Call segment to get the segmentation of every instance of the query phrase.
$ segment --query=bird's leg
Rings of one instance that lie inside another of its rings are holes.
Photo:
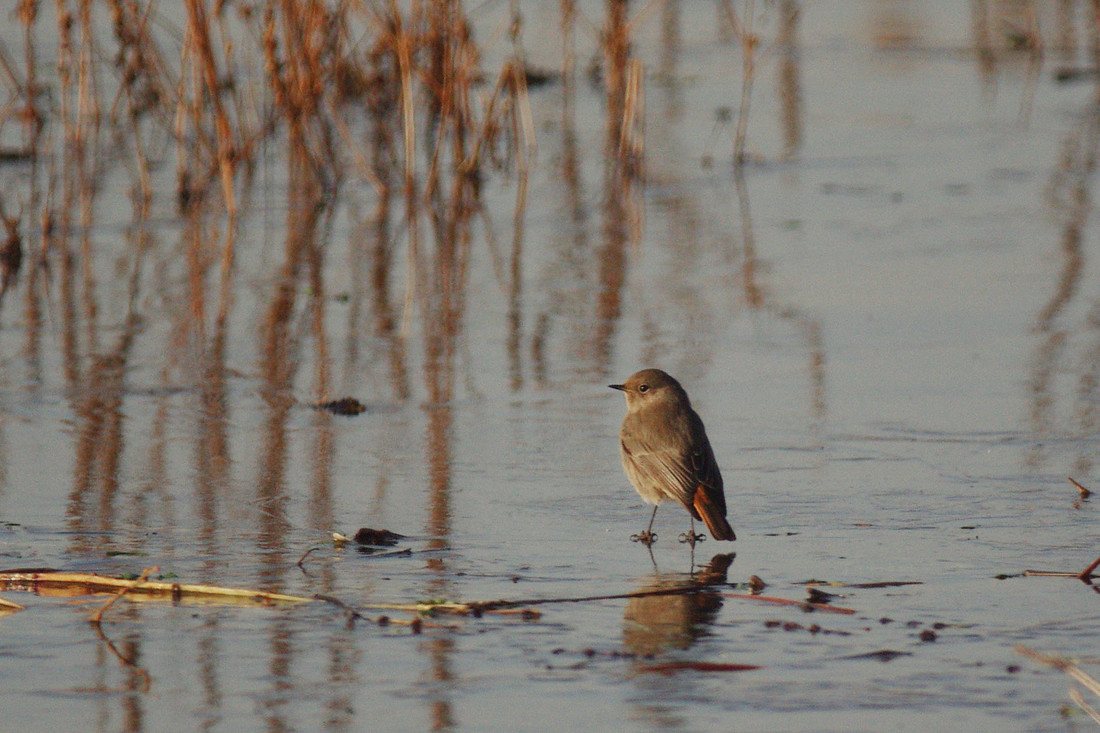
[[[689,533],[682,533],[678,538],[681,543],[689,543],[693,549],[696,543],[704,541],[707,537],[704,535],[695,533],[694,528],[694,518],[689,516],[691,524],[691,528]]]
[[[636,542],[641,542],[649,547],[657,541],[657,535],[651,531],[655,516],[658,506],[655,506],[648,526],[644,532],[632,535],[630,539]]]

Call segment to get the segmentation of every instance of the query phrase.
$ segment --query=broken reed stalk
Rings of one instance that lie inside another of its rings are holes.
[[[17,603],[5,600],[7,599],[0,598],[0,613],[11,611],[15,611],[24,610],[25,607]]]
[[[419,616],[412,619],[394,619],[384,615],[373,618],[366,616],[353,606],[334,596],[323,594],[316,594],[314,598],[334,605],[342,609],[347,616],[349,628],[357,620],[362,620],[374,623],[380,626],[394,625],[411,627],[415,633],[419,633],[421,626],[427,626],[433,628],[440,628],[453,629],[457,627],[453,624],[448,624],[428,622],[423,621]]]
[[[1081,484],[1072,477],[1068,477],[1069,482],[1078,489],[1081,499],[1088,498],[1093,492]]]
[[[304,562],[308,556],[320,548],[316,546],[307,549],[299,558],[296,563],[297,566],[302,567]]]
[[[159,570],[158,566],[144,568],[138,579],[130,584],[121,588],[111,597],[89,618],[89,622],[97,626],[100,624],[103,613],[129,591],[145,582],[150,573]]]
[[[146,568],[137,580],[125,580],[92,574],[43,571],[22,571],[0,572],[0,585],[22,590],[32,589],[41,594],[50,588],[69,593],[75,589],[85,594],[115,591],[113,596],[88,620],[98,626],[104,612],[120,598],[128,594],[168,596],[174,599],[246,601],[254,603],[307,603],[318,600],[340,606],[349,616],[349,623],[360,617],[379,623],[405,623],[382,617],[371,619],[362,614],[361,609],[413,612],[419,616],[430,616],[442,613],[456,615],[480,615],[484,613],[519,615],[528,620],[538,618],[542,615],[532,606],[562,603],[581,603],[611,600],[625,600],[658,596],[691,595],[701,593],[712,593],[724,597],[797,607],[807,611],[820,611],[850,615],[854,610],[828,604],[749,594],[718,592],[719,584],[697,583],[683,586],[651,589],[623,593],[585,596],[461,602],[449,601],[424,601],[412,603],[367,603],[356,608],[333,596],[318,593],[311,598],[254,590],[147,580],[149,574],[160,568]]]
[[[1089,585],[1092,585],[1093,571],[1100,567],[1100,556],[1081,572],[1063,571],[1024,570],[1022,575],[1026,577],[1056,577],[1075,578]]]
[[[1046,666],[1063,671],[1070,679],[1076,682],[1095,695],[1100,697],[1100,682],[1084,671],[1073,661],[1060,655],[1041,653],[1024,645],[1015,645],[1014,650],[1019,654]],[[1100,724],[1100,718],[1093,707],[1084,702],[1079,692],[1071,686],[1069,696],[1091,717]]]
[[[1086,569],[1076,576],[1083,581],[1091,584],[1092,572],[1098,567],[1100,567],[1100,556],[1095,561],[1090,564]]]
[[[1070,698],[1091,718],[1098,724],[1100,724],[1100,712],[1090,704],[1086,702],[1080,692],[1075,688],[1070,688],[1069,693]]]
[[[10,571],[0,573],[0,588],[23,590],[31,589],[44,596],[49,589],[70,592],[76,590],[84,594],[92,594],[123,591],[135,595],[168,596],[174,599],[241,601],[262,604],[311,602],[310,598],[257,590],[205,585],[173,583],[163,581],[129,580],[94,574],[46,571]]]
[[[796,606],[808,611],[821,611],[849,615],[854,614],[855,610],[823,603],[787,599],[776,597],[735,593],[722,593],[722,597],[728,597],[762,602],[780,605],[787,605]]]

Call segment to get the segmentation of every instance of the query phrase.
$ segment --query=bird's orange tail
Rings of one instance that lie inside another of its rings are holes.
[[[725,540],[730,541],[737,540],[734,531],[725,516],[724,507],[714,502],[708,494],[707,487],[701,485],[694,495],[693,505],[699,516],[704,522],[711,536],[716,540]]]

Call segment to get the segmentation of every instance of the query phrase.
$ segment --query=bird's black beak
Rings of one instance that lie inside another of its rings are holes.
[[[607,386],[611,387],[610,388],[622,391],[625,391],[626,389],[625,385],[621,384],[612,384]]]

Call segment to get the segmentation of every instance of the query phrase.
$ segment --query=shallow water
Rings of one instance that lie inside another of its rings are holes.
[[[1020,576],[1025,569],[1080,571],[1098,555],[1095,499],[1080,500],[1067,475],[1096,488],[1098,336],[1090,195],[1097,144],[1096,81],[1056,83],[1056,67],[1087,62],[1086,4],[1036,4],[1045,55],[1006,49],[1022,19],[996,5],[989,62],[980,62],[969,7],[873,3],[802,3],[794,57],[777,48],[775,6],[761,3],[758,29],[765,43],[753,92],[743,181],[730,172],[733,128],[740,91],[740,55],[709,3],[667,4],[641,24],[632,49],[646,67],[645,181],[609,179],[603,90],[579,74],[569,118],[560,82],[530,91],[538,148],[517,230],[514,177],[487,177],[456,329],[432,341],[436,313],[426,299],[404,312],[406,232],[395,223],[389,313],[380,313],[368,275],[375,188],[353,176],[319,227],[315,276],[283,277],[293,218],[275,144],[243,212],[224,349],[215,347],[220,220],[200,224],[208,240],[197,301],[188,258],[191,225],[176,212],[172,161],[157,171],[152,217],[135,221],[127,166],[107,165],[84,245],[78,229],[67,243],[90,277],[70,275],[52,259],[49,288],[22,278],[0,305],[0,569],[42,567],[120,575],[153,566],[181,581],[335,597],[355,606],[425,600],[563,599],[619,595],[684,583],[716,554],[737,552],[724,584],[693,594],[538,604],[539,616],[432,617],[417,635],[404,624],[349,623],[340,607],[324,603],[270,607],[120,601],[97,630],[85,620],[103,600],[3,592],[27,610],[0,618],[0,728],[15,730],[324,729],[1077,730],[1094,724],[1070,702],[1065,675],[1021,658],[1014,645],[1094,659],[1100,596],[1075,579]],[[678,544],[687,516],[671,505],[658,511],[653,556],[628,539],[650,515],[620,472],[616,442],[623,398],[605,386],[651,364],[680,377],[705,421],[723,471],[737,543]],[[560,66],[557,5],[525,4],[524,51],[531,65]],[[753,574],[768,582],[765,594],[802,601],[808,580],[830,581],[843,615],[736,598]],[[378,556],[331,544],[331,533],[366,526],[402,532],[411,554]],[[507,10],[487,6],[472,15],[491,70],[511,47],[493,35]],[[5,164],[0,172],[6,212],[30,201],[31,167]],[[335,416],[309,405],[349,395],[368,407],[356,417]],[[670,662],[755,665],[748,671],[668,670]],[[28,248],[42,246],[38,210],[22,218]],[[578,69],[596,52],[591,34],[577,33]],[[388,334],[375,327],[387,315],[399,324]],[[21,49],[14,26],[3,42]],[[602,6],[583,6],[598,25]]]

